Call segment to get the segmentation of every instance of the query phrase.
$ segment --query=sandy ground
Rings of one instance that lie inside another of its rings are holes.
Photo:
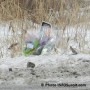
[[[45,90],[49,89],[56,90],[90,90],[90,55],[85,54],[69,55],[62,55],[56,54],[58,55],[52,55],[34,56],[25,57],[23,56],[14,58],[10,58],[4,59],[4,58],[0,60],[0,90],[6,90],[4,89],[13,90],[32,90],[40,90],[44,89]],[[56,86],[54,85],[63,84],[61,83],[66,84],[86,84],[86,86],[78,86],[74,87],[72,86],[68,87],[64,86]],[[27,67],[27,63],[29,62],[33,62],[35,65],[35,67],[33,68]],[[9,71],[9,68],[12,68],[12,71]],[[42,84],[44,85],[41,85]]]

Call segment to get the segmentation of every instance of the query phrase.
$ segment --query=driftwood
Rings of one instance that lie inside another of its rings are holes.
[[[14,43],[13,45],[12,43],[8,49],[12,49],[14,47],[18,45],[18,43]]]
[[[78,54],[77,51],[70,46],[70,49],[74,55]]]

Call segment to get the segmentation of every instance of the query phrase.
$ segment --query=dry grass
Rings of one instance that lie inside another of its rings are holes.
[[[17,53],[22,51],[23,45],[24,36],[28,29],[32,28],[33,25],[34,27],[34,23],[40,24],[43,20],[44,21],[51,23],[54,27],[55,26],[59,27],[58,34],[62,34],[60,35],[62,36],[58,35],[58,38],[62,38],[62,42],[61,40],[58,40],[58,42],[56,46],[58,47],[67,49],[68,44],[69,36],[65,38],[64,35],[67,26],[71,26],[76,27],[77,24],[77,26],[76,31],[78,32],[77,29],[79,26],[80,28],[79,23],[85,23],[84,26],[87,26],[85,22],[89,23],[90,19],[89,15],[87,16],[88,13],[85,10],[81,11],[81,8],[84,8],[90,6],[86,3],[87,4],[83,4],[86,2],[83,0],[0,0],[0,19],[3,23],[4,20],[5,22],[9,23],[9,32],[12,32],[12,37],[10,38],[6,38],[8,39],[8,43],[6,40],[6,45],[7,43],[11,45],[12,44],[19,42],[18,49],[14,48],[12,50],[11,54],[14,54],[11,56],[15,56],[16,51]],[[85,50],[81,48],[84,48],[85,40],[85,36],[80,36],[80,33],[78,33],[77,34],[75,38],[76,38],[80,44],[80,51],[81,51]],[[22,32],[21,33],[21,35],[18,35],[18,31]],[[31,25],[28,21],[28,20],[33,22]],[[80,16],[81,12],[85,13],[82,16],[81,14]],[[19,30],[17,28],[18,26]],[[82,41],[81,39],[82,37]],[[2,51],[1,53],[3,53]]]
[[[66,3],[66,0],[1,0],[0,3],[0,18],[3,20],[7,20],[22,19],[26,18],[31,20],[35,23],[41,23],[41,21],[47,21],[51,23],[58,24],[62,23],[66,23],[67,20],[72,23],[73,21],[73,23],[77,23],[77,19],[78,15],[77,15],[80,10],[81,6],[80,3],[84,1],[82,0],[68,0]],[[84,17],[81,17],[82,22],[83,21],[82,18]]]

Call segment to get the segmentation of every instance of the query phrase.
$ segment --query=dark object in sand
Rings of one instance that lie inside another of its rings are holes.
[[[9,71],[12,71],[12,68],[9,68]]]
[[[28,62],[27,64],[27,68],[31,68],[29,67],[34,68],[35,66],[35,64],[31,62]]]

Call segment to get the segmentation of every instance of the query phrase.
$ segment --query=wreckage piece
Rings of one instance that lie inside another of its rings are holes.
[[[41,28],[39,34],[37,33],[38,34],[29,32],[26,34],[25,41],[25,43],[26,45],[23,51],[24,55],[27,56],[31,55],[31,54],[36,55],[40,55],[43,53],[41,52],[45,52],[42,54],[46,54],[46,53],[51,51],[53,49],[53,45],[55,44],[54,40],[55,42],[55,37],[52,32],[52,29],[50,24],[45,22],[42,22]]]

